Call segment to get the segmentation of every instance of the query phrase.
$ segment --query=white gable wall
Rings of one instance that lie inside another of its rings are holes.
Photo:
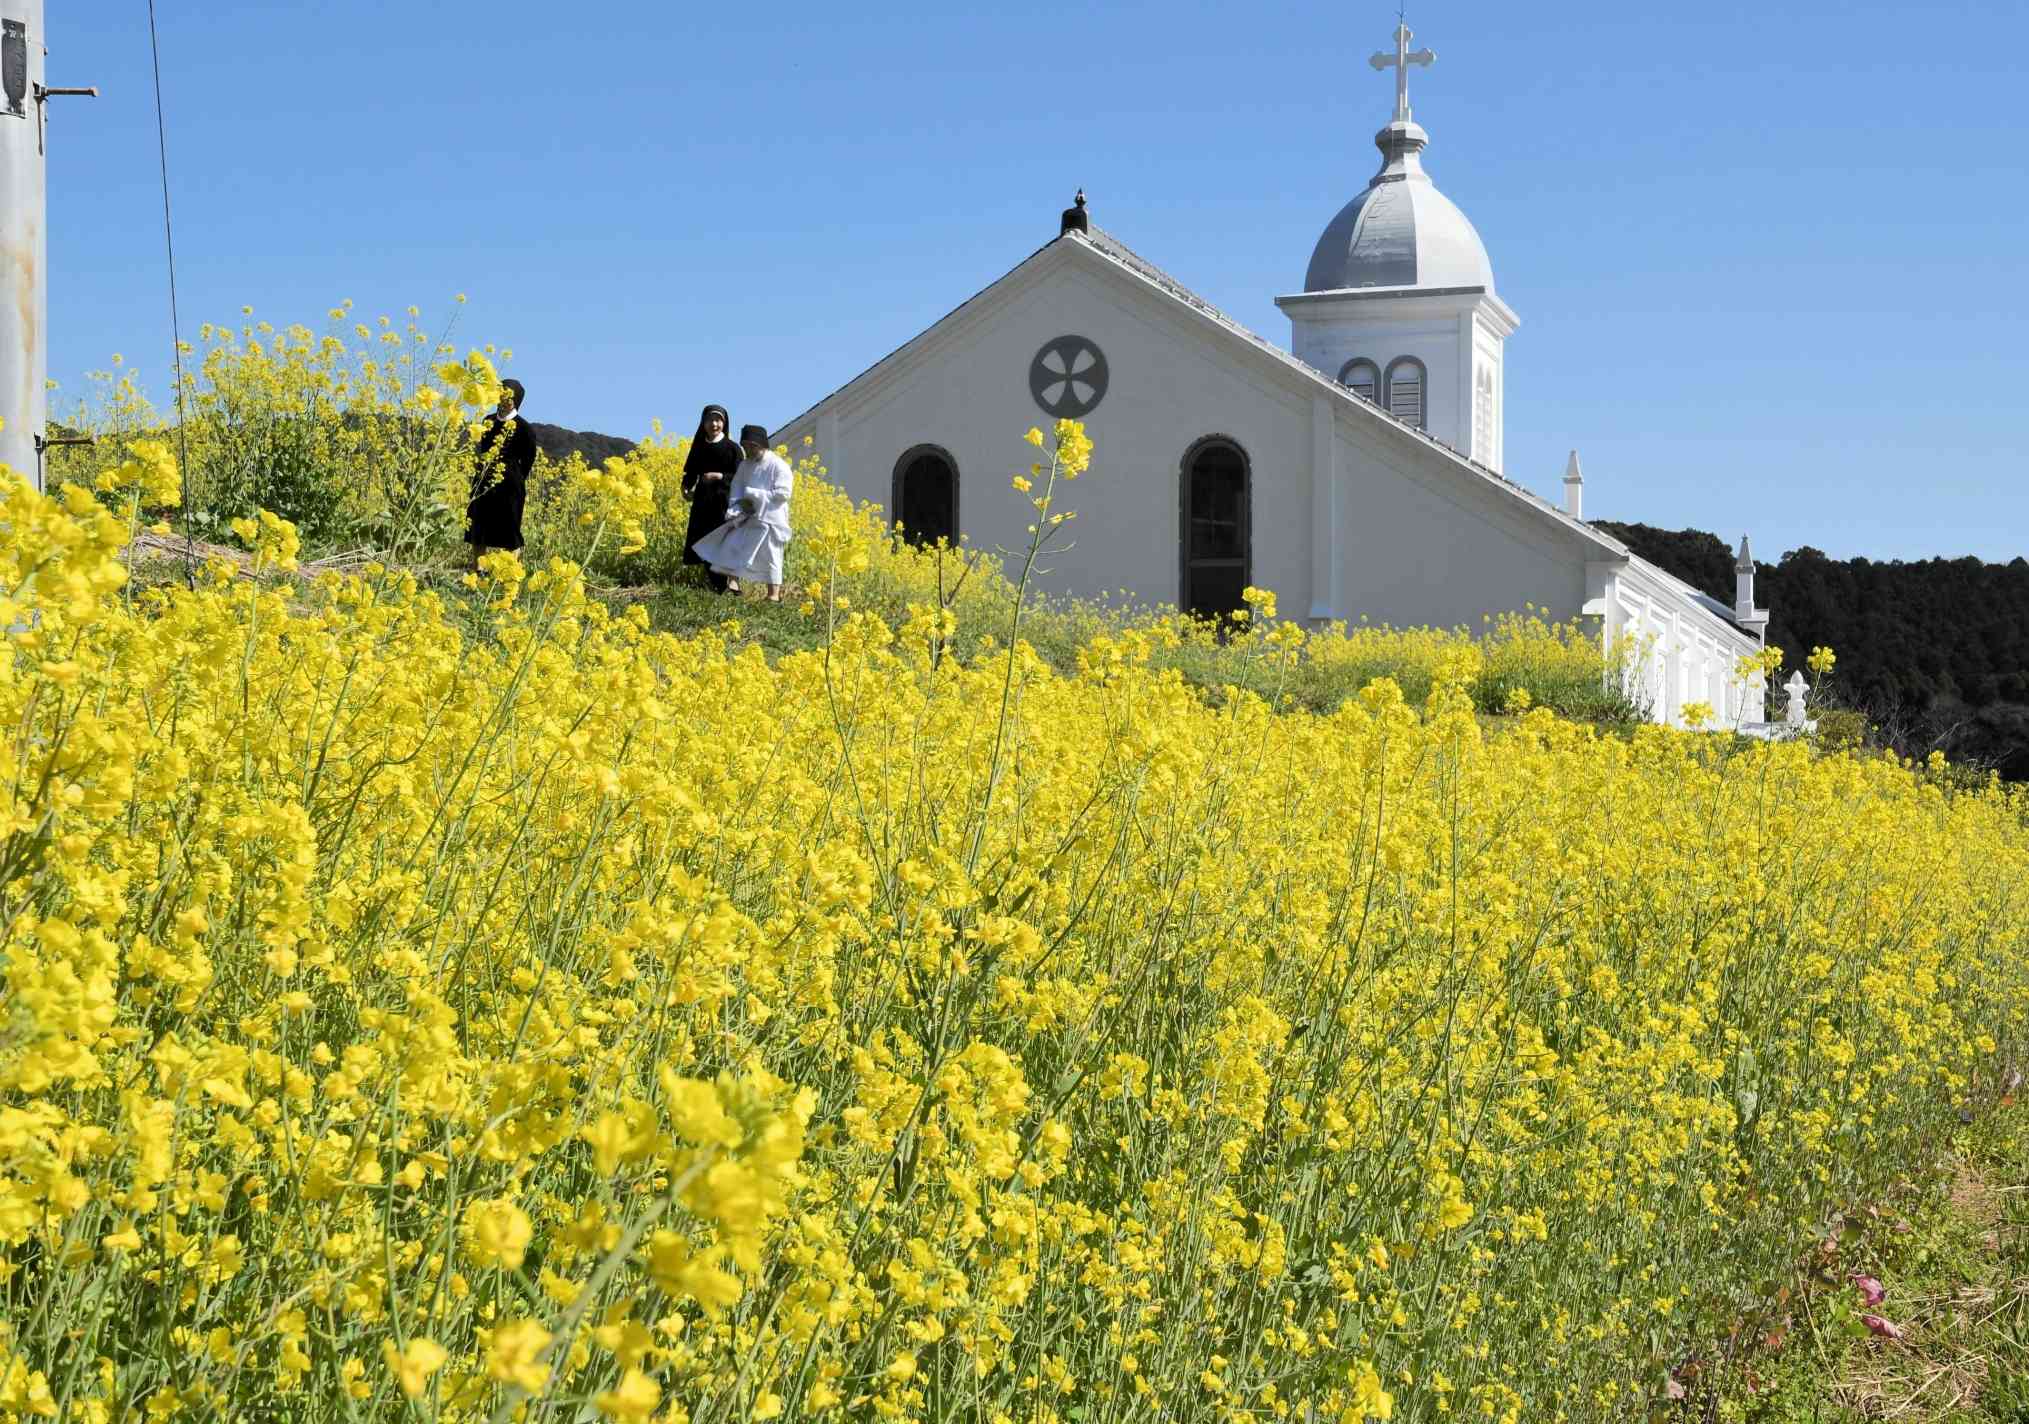
[[[1250,362],[1225,357],[1174,304],[1060,260],[965,324],[835,411],[837,452],[818,451],[854,498],[890,506],[895,462],[911,446],[932,442],[950,451],[960,468],[959,532],[971,545],[1020,555],[1035,511],[1008,484],[1037,454],[1021,437],[1030,426],[1052,424],[1029,395],[1028,368],[1036,351],[1054,337],[1077,333],[1097,343],[1110,365],[1110,389],[1084,423],[1097,448],[1093,472],[1059,488],[1058,507],[1078,513],[1046,558],[1048,591],[1081,596],[1128,596],[1151,603],[1175,603],[1180,585],[1181,461],[1193,442],[1210,433],[1232,438],[1251,461],[1253,578],[1294,602],[1308,597],[1310,428],[1308,398]],[[780,434],[793,443],[825,423],[829,402]]]

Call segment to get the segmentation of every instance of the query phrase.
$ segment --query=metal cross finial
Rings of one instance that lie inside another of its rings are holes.
[[[1407,72],[1410,65],[1430,66],[1436,58],[1434,51],[1427,48],[1411,52],[1407,47],[1412,34],[1405,22],[1399,22],[1395,33],[1396,53],[1376,52],[1370,59],[1370,64],[1379,72],[1393,66],[1397,71],[1396,86],[1397,90],[1395,120],[1405,122],[1411,118],[1407,89]]]

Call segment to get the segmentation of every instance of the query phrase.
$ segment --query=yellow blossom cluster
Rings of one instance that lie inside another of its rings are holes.
[[[49,467],[53,481],[90,484],[123,507],[136,499],[142,512],[161,512],[187,502],[186,519],[199,538],[223,540],[235,519],[255,517],[261,509],[286,515],[309,540],[373,546],[403,560],[441,549],[458,534],[471,488],[471,432],[501,395],[499,365],[509,354],[489,345],[458,356],[447,331],[426,331],[414,307],[399,326],[394,318],[361,319],[346,301],[331,309],[323,333],[299,323],[278,327],[246,311],[240,326],[204,323],[195,342],[184,344],[184,383],[171,421],[144,396],[134,372],[115,356],[111,370],[95,373],[93,399],[79,401],[68,419],[97,435],[96,446],[55,450]],[[184,453],[187,493],[168,454],[173,445]]]
[[[2029,1004],[2029,804],[2001,787],[1955,791],[1891,761],[1643,728],[1619,739],[1533,706],[1490,728],[1472,691],[1493,651],[1433,642],[1427,696],[1380,677],[1326,712],[1280,707],[1265,682],[1208,692],[1161,663],[1159,631],[1115,626],[1059,669],[1022,635],[1028,566],[1007,586],[1004,637],[957,648],[937,592],[953,552],[870,550],[850,515],[817,499],[798,529],[821,647],[769,660],[730,630],[677,638],[600,602],[561,554],[492,557],[464,614],[396,567],[127,591],[118,553],[133,524],[79,483],[44,497],[9,475],[0,486],[0,785],[0,1421],[178,1419],[1199,1421],[1627,1418],[1809,1242],[2020,1060]],[[1255,590],[1259,624],[1230,639],[1271,670],[1315,646]],[[657,479],[624,470],[581,494],[623,529]],[[1044,438],[1043,492],[1092,458],[1078,429]],[[295,530],[256,516],[244,535],[273,571],[294,562]],[[919,612],[891,622],[861,606],[886,578],[918,590]]]

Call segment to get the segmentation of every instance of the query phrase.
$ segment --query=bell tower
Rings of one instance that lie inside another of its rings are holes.
[[[1413,118],[1408,96],[1408,70],[1434,64],[1434,51],[1409,49],[1412,31],[1398,23],[1393,52],[1377,52],[1369,61],[1377,71],[1395,70],[1396,100],[1392,119],[1374,137],[1383,163],[1368,185],[1330,221],[1314,248],[1302,292],[1275,299],[1291,321],[1294,355],[1386,410],[1496,472],[1503,467],[1504,344],[1520,320],[1497,295],[1487,250],[1469,220],[1431,181],[1420,160],[1430,136]]]

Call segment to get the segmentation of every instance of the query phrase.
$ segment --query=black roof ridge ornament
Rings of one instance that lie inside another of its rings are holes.
[[[1060,237],[1075,230],[1082,233],[1089,233],[1089,220],[1086,210],[1086,196],[1082,187],[1077,190],[1072,207],[1063,211],[1061,218]]]

